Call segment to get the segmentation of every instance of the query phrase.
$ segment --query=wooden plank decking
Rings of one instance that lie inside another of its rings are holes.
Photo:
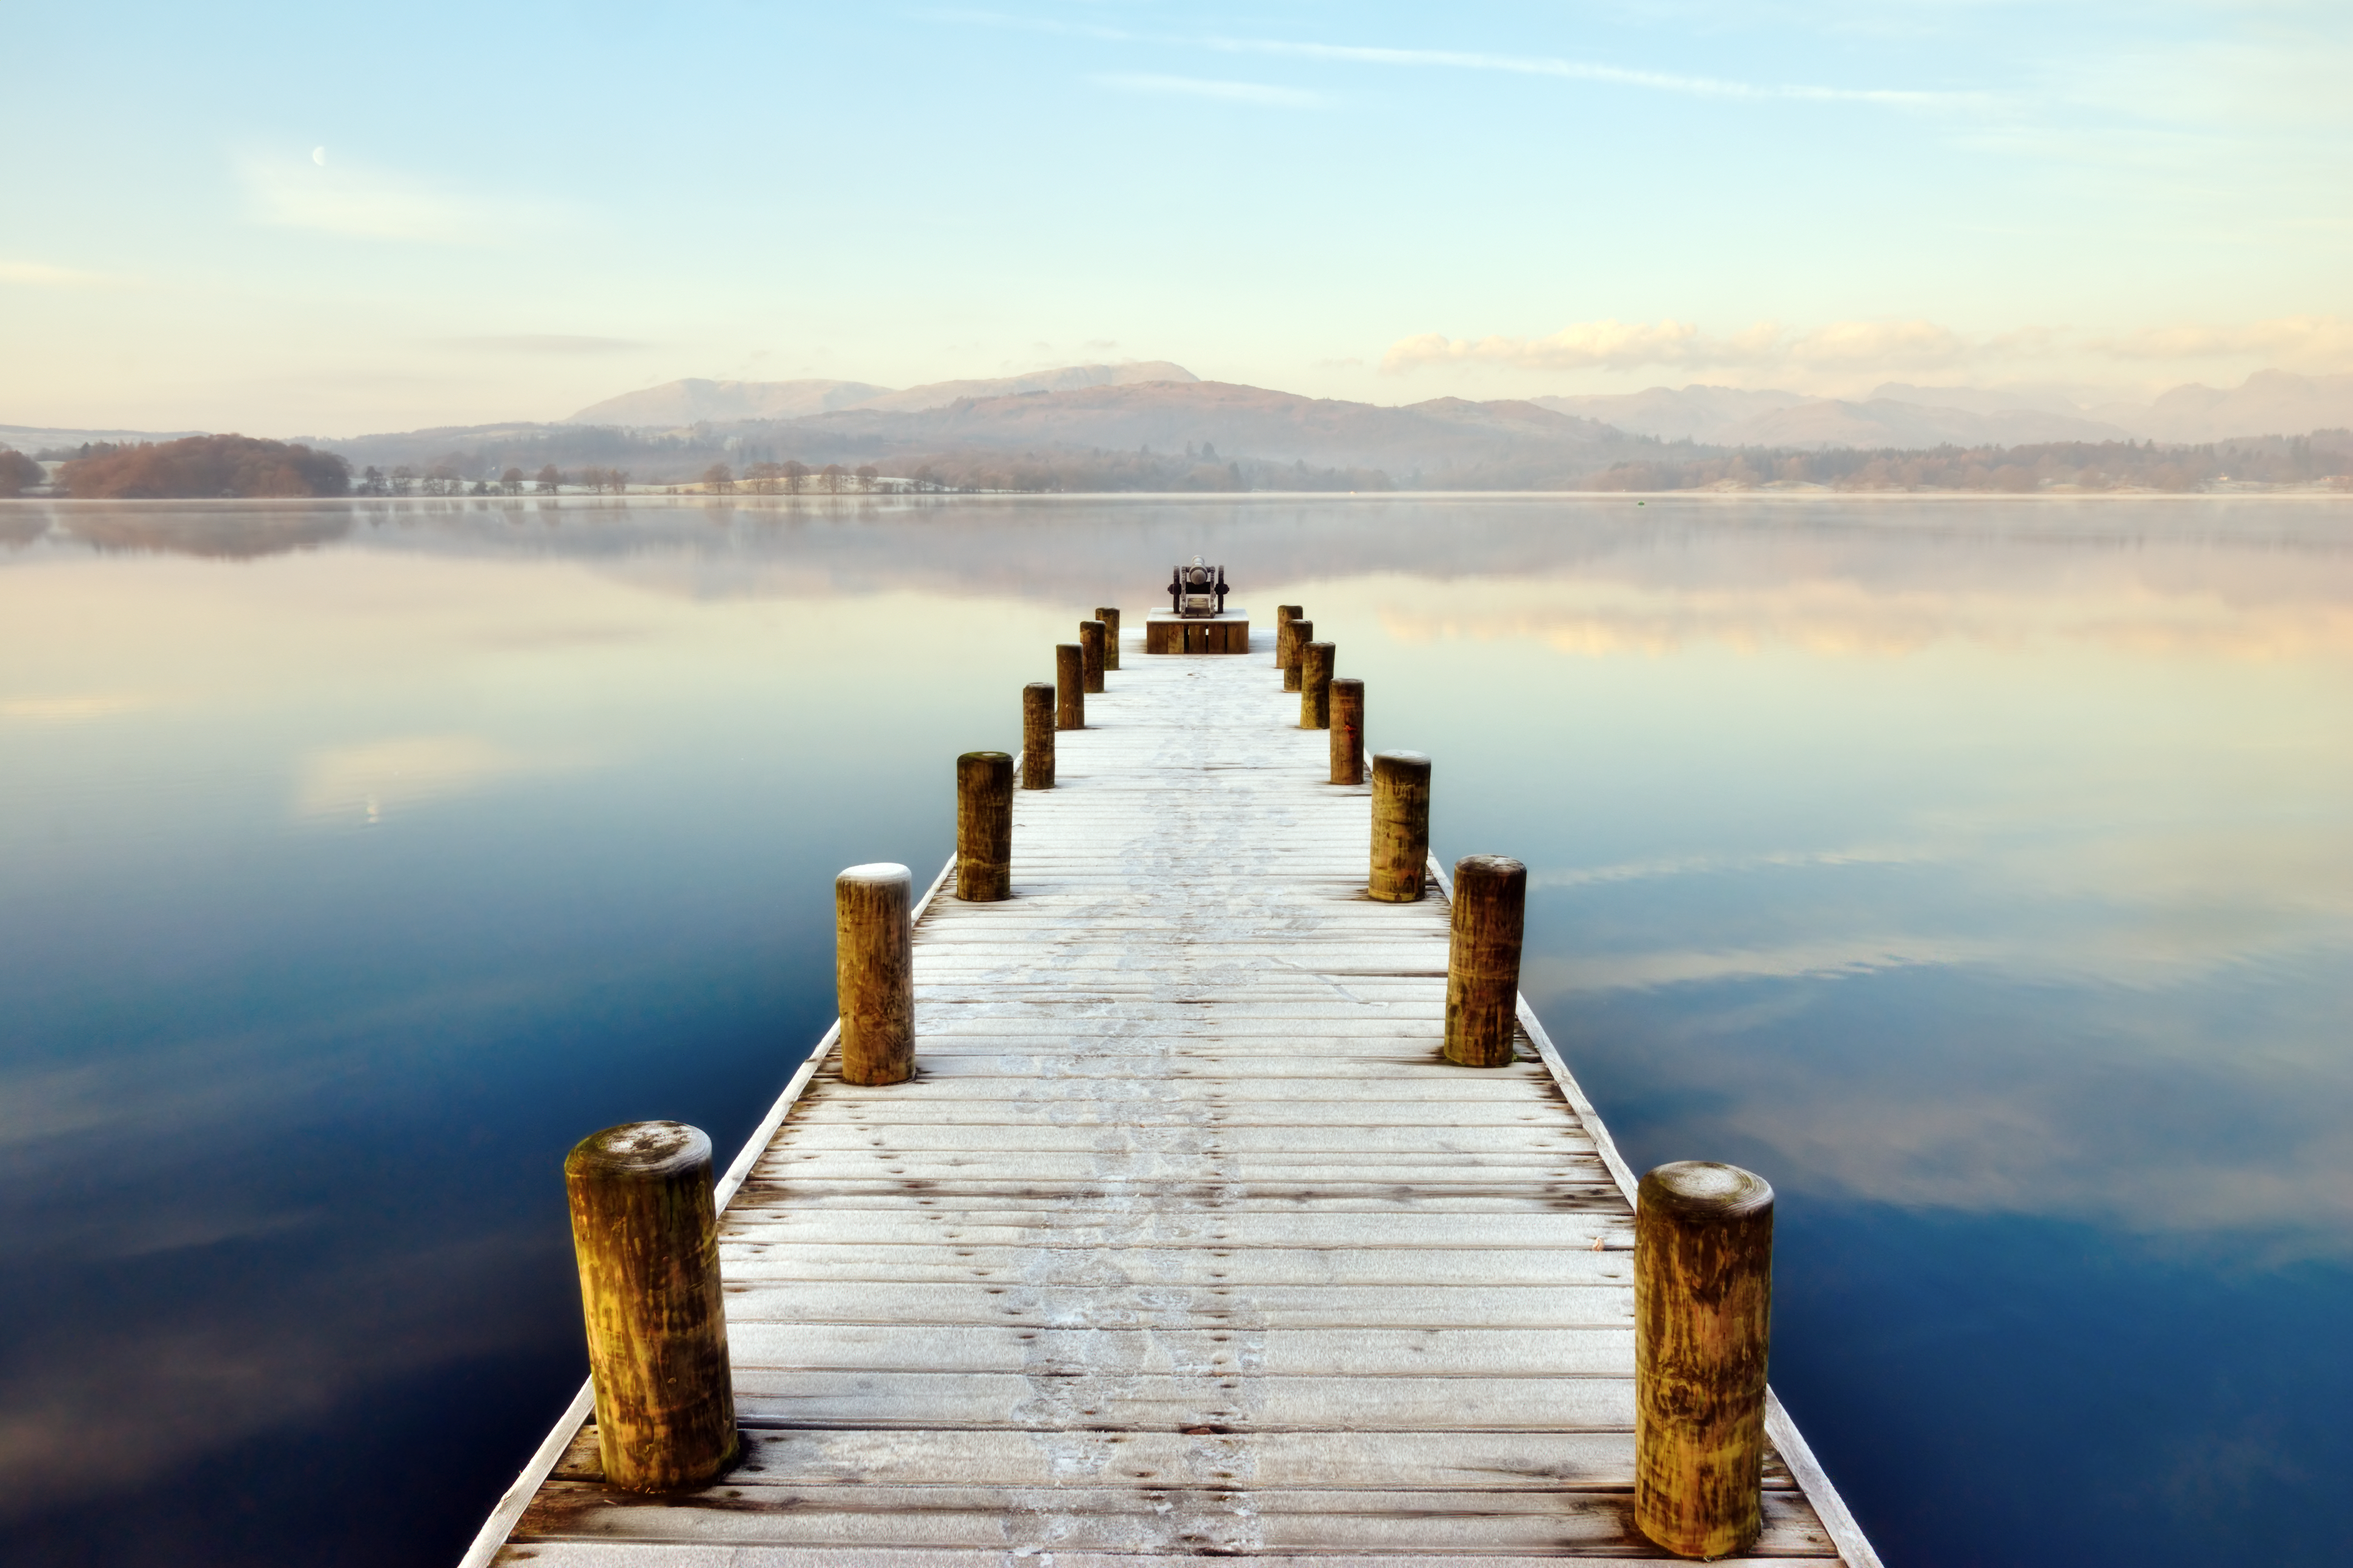
[[[1661,1556],[1632,1530],[1630,1176],[1525,1005],[1518,1064],[1480,1071],[1439,1061],[1449,915],[1441,895],[1402,906],[1366,899],[1368,791],[1326,784],[1327,735],[1301,731],[1261,633],[1250,655],[1147,658],[1133,635],[1083,730],[1059,737],[1059,789],[1016,794],[1013,900],[969,906],[936,888],[916,925],[919,1078],[890,1088],[849,1086],[826,1061],[802,1071],[722,1187],[723,1266],[744,1463],[705,1491],[649,1500],[602,1488],[585,1393],[486,1527],[469,1561],[575,1568],[963,1568],[982,1563],[1124,1568],[1216,1554],[1332,1567],[1441,1559],[1462,1567]],[[1776,1404],[1761,1557],[1877,1563]]]

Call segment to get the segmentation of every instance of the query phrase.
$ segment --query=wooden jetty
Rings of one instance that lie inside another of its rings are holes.
[[[646,1496],[606,1485],[586,1389],[486,1524],[466,1562],[557,1568],[1136,1568],[1212,1555],[1337,1568],[1439,1560],[1465,1568],[1666,1557],[1634,1528],[1633,1176],[1524,999],[1514,1063],[1482,1070],[1440,1061],[1451,888],[1410,904],[1367,899],[1368,787],[1330,785],[1326,732],[1303,729],[1261,632],[1245,657],[1148,657],[1134,635],[1080,729],[1059,735],[1056,788],[1015,791],[1011,899],[971,904],[954,897],[953,862],[914,912],[917,1077],[878,1088],[843,1081],[830,1034],[718,1185],[720,1251],[742,1463],[702,1489]],[[1748,1555],[1878,1564],[1870,1546],[1769,1393],[1763,1534]]]

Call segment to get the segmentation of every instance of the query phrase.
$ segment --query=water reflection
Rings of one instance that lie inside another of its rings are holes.
[[[1043,675],[1078,607],[1149,597],[1173,559],[1223,558],[1252,607],[1303,601],[1368,688],[1370,739],[1437,755],[1440,852],[1505,851],[1532,864],[1529,990],[1638,1164],[1698,1153],[1755,1164],[1786,1194],[1777,1381],[1894,1563],[2239,1556],[2320,1563],[2326,1478],[2353,1458],[2330,1414],[2349,1391],[2322,1327],[2352,1308],[2353,1003],[2353,555],[2342,504],[2253,501],[2063,503],[1261,500],[1226,501],[0,506],[0,978],[12,1000],[0,1061],[0,1226],[19,1266],[0,1281],[0,1485],[14,1561],[119,1562],[446,1561],[543,1429],[579,1367],[555,1161],[581,1130],[638,1115],[681,1115],[732,1148],[830,1014],[824,885],[841,863],[945,855],[948,758],[1016,738],[1015,687]],[[403,1446],[423,1440],[450,1457],[421,1478]]]

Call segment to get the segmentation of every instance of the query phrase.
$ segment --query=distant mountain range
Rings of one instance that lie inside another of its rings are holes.
[[[1033,487],[1008,475],[1023,463],[1056,468],[1054,483],[1196,488],[1561,488],[1596,482],[1614,468],[1690,476],[1722,469],[1729,482],[1749,469],[1725,465],[1743,448],[1818,455],[2140,440],[2192,444],[2353,428],[2353,376],[2309,376],[2263,370],[2236,387],[2176,387],[2147,405],[2107,403],[2085,408],[2051,391],[1884,384],[1859,400],[1698,385],[1628,394],[1474,401],[1447,397],[1398,407],[1317,397],[1199,378],[1172,362],[1067,366],[1014,377],[943,382],[900,389],[849,380],[678,381],[604,400],[556,423],[511,423],[309,440],[362,466],[438,468],[470,478],[512,467],[625,468],[638,483],[692,481],[715,463],[867,464],[976,487]],[[160,439],[133,432],[0,427],[0,443],[26,450],[69,449],[83,441]]]
[[[947,381],[899,389],[852,381],[815,379],[761,382],[685,379],[610,398],[581,409],[563,423],[676,429],[702,423],[797,418],[851,409],[918,411],[952,404],[961,399],[1158,382],[1194,383],[1198,377],[1169,361],[1072,366],[1002,378]]]
[[[1784,391],[1756,391],[1697,385],[1624,395],[1539,397],[1533,401],[1557,411],[1602,421],[1630,432],[1711,445],[1810,449],[2021,445],[2052,442],[2142,440],[2195,443],[2353,427],[2353,376],[2308,376],[2270,369],[2253,374],[2238,388],[2218,389],[2192,384],[2172,388],[2147,405],[2111,402],[2084,408],[2055,394],[1885,383],[1860,401],[1818,398]]]

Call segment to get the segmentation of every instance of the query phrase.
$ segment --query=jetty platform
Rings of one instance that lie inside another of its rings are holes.
[[[1137,1568],[1215,1555],[1327,1568],[1524,1568],[1565,1558],[1628,1562],[1665,1556],[1633,1528],[1632,1172],[1523,998],[1515,1063],[1480,1070],[1440,1059],[1451,918],[1443,874],[1419,904],[1368,900],[1369,789],[1328,784],[1328,731],[1302,729],[1262,630],[1244,655],[1149,656],[1133,634],[1079,729],[1058,735],[1057,788],[1015,792],[1012,898],[972,905],[953,897],[953,863],[916,910],[917,1078],[891,1087],[849,1086],[821,1047],[719,1184],[722,1262],[743,1463],[702,1490],[650,1497],[605,1488],[586,1389],[483,1528],[468,1568]],[[1778,1402],[1768,1403],[1763,1559],[1878,1562]]]

